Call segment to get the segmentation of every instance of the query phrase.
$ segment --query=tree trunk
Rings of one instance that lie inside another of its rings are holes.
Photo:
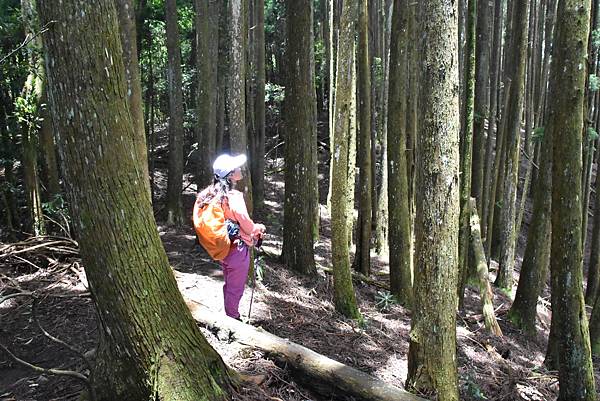
[[[39,132],[40,146],[40,151],[42,155],[43,161],[44,180],[46,187],[46,191],[50,200],[56,195],[60,194],[61,190],[59,180],[59,176],[56,146],[54,139],[54,131],[51,116],[48,107],[47,89],[44,89],[41,104],[45,105],[41,108],[41,117],[42,119]],[[43,84],[47,86],[48,83]]]
[[[419,157],[417,161],[417,180],[415,234],[416,241],[415,258],[415,283],[414,290],[415,302],[412,319],[409,350],[407,387],[435,396],[440,401],[459,400],[456,359],[456,316],[458,273],[459,185],[459,120],[457,3],[449,0],[432,0],[420,4],[421,14],[419,21],[421,32],[422,79],[420,133],[418,139]]]
[[[499,269],[495,284],[499,287],[512,291],[513,283],[514,258],[516,244],[515,219],[516,199],[518,180],[521,119],[524,100],[524,92],[528,23],[528,1],[522,0],[515,0],[512,19],[513,23],[511,48],[511,54],[507,58],[508,68],[507,75],[511,81],[511,89],[507,108],[503,117],[508,121],[505,126],[506,146],[506,169],[504,183],[499,183],[504,186],[499,224],[501,228]]]
[[[148,177],[148,161],[142,102],[142,92],[140,74],[138,59],[138,50],[135,15],[134,1],[130,0],[117,0],[115,2],[119,23],[119,29],[125,67],[125,74],[127,86],[128,104],[134,125],[138,133],[135,137],[135,147],[136,157],[140,159],[145,170],[145,176]]]
[[[179,30],[178,26],[176,0],[165,0],[165,7],[168,65],[167,77],[169,92],[169,141],[168,164],[167,203],[167,223],[180,225],[183,221],[181,195],[183,179],[183,104],[181,58],[179,40]]]
[[[408,84],[408,62],[405,56],[409,38],[409,32],[407,28],[409,9],[407,1],[395,0],[392,15],[392,37],[396,39],[391,42],[390,55],[389,106],[387,134],[388,138],[388,186],[389,224],[389,250],[390,284],[392,294],[404,305],[409,307],[413,304],[411,259],[411,236],[408,182],[406,158],[407,105],[406,96]]]
[[[352,190],[348,185],[348,159],[349,137],[352,104],[352,92],[354,76],[353,70],[354,50],[354,22],[357,12],[355,1],[344,1],[340,19],[340,33],[337,57],[337,80],[335,98],[335,107],[332,158],[332,192],[331,203],[332,237],[332,256],[334,272],[334,302],[337,310],[345,316],[356,319],[360,317],[353,288],[350,267],[348,243],[348,214],[352,212],[348,208],[348,191]]]
[[[313,141],[316,130],[314,73],[312,68],[313,62],[313,5],[311,0],[298,1],[286,2],[286,29],[287,35],[286,64],[286,93],[284,113],[286,131],[285,142],[285,185],[283,246],[282,257],[288,267],[298,272],[311,275],[316,274],[313,245],[313,227],[316,199],[312,190],[318,183],[312,164],[315,159]]]
[[[213,101],[213,93],[217,90],[213,86],[214,80],[213,75],[215,71],[213,67],[214,60],[210,50],[211,44],[215,39],[211,34],[211,26],[209,7],[209,2],[204,0],[194,0],[195,18],[196,68],[198,79],[198,85],[196,101],[197,109],[196,135],[198,158],[198,166],[196,172],[196,182],[199,188],[204,187],[212,182],[213,174],[212,164],[216,155],[216,105]]]
[[[248,154],[248,140],[246,122],[245,80],[246,74],[246,23],[245,18],[247,6],[247,0],[230,0],[228,5],[229,29],[229,67],[227,97],[227,110],[229,121],[230,148],[233,153]],[[253,210],[251,177],[249,168],[246,164],[243,168],[243,178],[238,184],[238,189],[243,192],[250,214]]]
[[[461,117],[460,150],[460,167],[461,171],[460,188],[460,221],[459,244],[459,280],[457,290],[459,301],[459,307],[462,307],[465,286],[468,273],[470,230],[470,210],[469,206],[471,191],[472,158],[473,150],[474,106],[475,86],[475,60],[476,40],[477,0],[468,0],[467,24],[464,73],[464,82],[465,86],[462,101],[464,101],[464,113]]]
[[[504,4],[505,0],[495,0],[494,7],[494,14],[493,37],[491,50],[490,75],[490,113],[486,145],[485,162],[485,169],[483,181],[483,190],[481,204],[477,206],[481,208],[481,231],[487,246],[488,228],[488,221],[489,211],[493,210],[489,199],[491,195],[490,190],[492,183],[492,169],[494,157],[493,154],[494,143],[496,146],[496,154],[501,143],[497,140],[499,136],[497,113],[498,103],[498,87],[499,67],[502,50],[502,31],[504,15]],[[486,254],[489,260],[489,252]]]
[[[596,400],[596,395],[590,350],[590,340],[582,290],[581,191],[582,157],[581,153],[586,65],[590,12],[590,0],[565,0],[558,3],[557,23],[550,77],[549,116],[548,128],[553,139],[552,198],[552,246],[551,255],[552,293],[556,295],[552,300],[553,315],[556,313],[560,387],[559,400]]]
[[[484,186],[483,180],[485,148],[485,122],[489,117],[490,90],[488,85],[490,78],[490,40],[489,36],[490,32],[490,14],[489,1],[483,0],[477,1],[476,46],[475,86],[474,103],[473,128],[473,149],[472,172],[472,180],[471,193],[476,198],[478,215],[482,216],[482,201]],[[488,129],[488,138],[492,132]],[[491,127],[491,120],[488,126]]]
[[[257,76],[256,85],[255,117],[256,129],[256,146],[254,158],[255,166],[255,170],[252,175],[253,189],[253,200],[256,207],[262,207],[264,201],[265,149],[265,51],[264,0],[256,0],[255,56],[256,58],[256,72]]]
[[[358,154],[359,174],[359,207],[356,250],[354,268],[365,275],[370,275],[370,251],[372,227],[372,206],[371,135],[371,81],[370,76],[371,72],[369,55],[368,10],[367,0],[359,0],[358,41],[358,76],[359,86],[358,91],[360,100],[358,105],[359,111],[359,150]]]
[[[61,7],[54,1],[39,0],[38,4],[43,23],[57,21],[44,36],[52,112],[59,134],[59,146],[64,164],[72,216],[75,224],[83,262],[100,322],[100,344],[91,380],[96,400],[135,400],[157,398],[164,400],[226,400],[234,380],[221,358],[206,341],[197,327],[179,292],[156,228],[150,202],[148,186],[140,160],[131,156],[136,130],[127,105],[125,71],[119,38],[116,11],[113,1],[81,2],[63,0]]]
[[[550,258],[550,243],[548,239],[551,232],[552,156],[552,132],[547,130],[543,138],[542,149],[542,159],[539,180],[534,197],[533,212],[529,229],[527,241],[514,302],[507,315],[511,321],[529,335],[534,335],[536,331],[537,301],[545,286]]]

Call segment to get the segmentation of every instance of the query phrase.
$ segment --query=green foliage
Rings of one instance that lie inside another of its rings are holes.
[[[261,256],[260,256],[255,259],[254,267],[257,281],[262,282],[265,276],[266,268],[265,259]]]
[[[544,127],[537,127],[533,129],[532,135],[532,139],[537,142],[542,140],[544,136]]]
[[[593,74],[590,74],[589,77],[589,89],[591,92],[595,92],[596,91],[600,88],[600,79],[597,75]]]
[[[265,86],[265,101],[266,103],[275,105],[279,108],[285,97],[285,87],[269,82]]]
[[[592,31],[592,46],[597,49],[599,46],[600,48],[600,29],[596,29]]]
[[[594,141],[599,137],[598,132],[591,126],[587,128],[587,140],[590,142]]]
[[[375,85],[379,85],[383,82],[384,76],[383,63],[381,58],[379,57],[373,57],[372,62],[372,67],[371,67],[373,72],[374,82]]]
[[[465,385],[466,389],[466,393],[470,395],[473,398],[480,400],[486,400],[487,398],[477,383],[469,376],[468,375]]]
[[[398,304],[396,298],[388,291],[378,291],[375,297],[376,305],[379,310],[384,312],[389,310],[394,305]]]

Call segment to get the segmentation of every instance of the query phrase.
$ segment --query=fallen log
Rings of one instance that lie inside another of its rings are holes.
[[[481,237],[481,232],[479,218],[477,212],[475,199],[471,198],[469,203],[470,209],[470,230],[471,242],[475,263],[475,269],[481,300],[485,327],[495,335],[502,336],[502,332],[495,315],[493,304],[493,294],[489,280],[489,272]]]
[[[208,328],[228,331],[235,340],[245,345],[251,346],[261,350],[274,359],[287,363],[293,368],[309,378],[339,390],[345,394],[357,397],[363,400],[384,401],[424,401],[426,400],[375,378],[365,373],[324,356],[302,346],[276,336],[263,330],[243,323],[222,314],[218,314],[193,300],[185,299],[195,321]]]
[[[352,270],[352,277],[354,281],[360,281],[365,283],[385,290],[390,291],[390,287],[388,284],[380,282],[376,280],[366,276],[359,272]],[[333,274],[333,268],[323,267],[321,269],[326,273]]]

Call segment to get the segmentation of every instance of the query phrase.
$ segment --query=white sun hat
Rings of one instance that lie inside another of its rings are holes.
[[[213,164],[213,171],[215,175],[219,178],[225,178],[226,176],[237,168],[240,167],[246,163],[247,159],[246,154],[241,154],[236,156],[232,156],[228,154],[219,155]]]

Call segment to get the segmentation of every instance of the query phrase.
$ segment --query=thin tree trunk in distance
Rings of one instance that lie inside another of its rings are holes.
[[[119,29],[125,67],[127,86],[128,103],[130,111],[136,131],[134,139],[136,156],[141,160],[148,177],[148,161],[142,102],[142,93],[139,64],[138,61],[138,49],[135,8],[133,0],[115,0],[119,22]]]
[[[456,2],[448,0],[431,0],[420,4],[421,14],[419,19],[422,66],[421,75],[422,79],[420,133],[418,139],[419,157],[417,161],[417,181],[415,233],[416,240],[415,259],[416,270],[414,290],[415,302],[413,309],[409,347],[407,388],[425,392],[436,396],[439,401],[454,401],[459,399],[456,360],[456,316],[458,273],[459,187],[459,137],[458,48],[457,15]]]
[[[345,316],[356,319],[360,317],[353,288],[350,267],[348,243],[348,214],[352,212],[348,208],[348,166],[349,162],[348,158],[349,136],[351,113],[354,54],[354,22],[357,12],[355,1],[344,1],[340,19],[340,30],[339,45],[337,55],[337,76],[333,140],[333,145],[331,159],[333,170],[331,207],[332,217],[332,255],[334,274],[334,302],[337,310]]]
[[[165,8],[168,63],[167,77],[169,92],[169,140],[167,198],[167,223],[180,225],[183,221],[181,195],[183,180],[183,104],[181,58],[179,40],[179,30],[178,26],[176,0],[165,0]]]
[[[253,199],[256,207],[262,207],[264,200],[265,148],[265,82],[266,78],[265,65],[265,51],[264,0],[256,0],[255,54],[256,60],[256,75],[257,73],[255,111],[256,133],[255,168],[252,178],[253,186]]]
[[[97,401],[153,399],[189,401],[227,399],[234,380],[220,357],[203,337],[181,296],[157,231],[152,212],[147,181],[140,160],[130,156],[136,131],[127,103],[125,72],[114,3],[109,0],[90,2],[63,0],[61,8],[53,1],[39,0],[41,22],[57,21],[43,37],[46,49],[51,105],[59,136],[59,147],[63,156],[71,213],[76,228],[83,262],[99,319],[100,343],[91,377],[91,384]]]
[[[198,157],[198,166],[196,172],[196,182],[199,188],[207,185],[212,182],[212,164],[215,158],[216,136],[216,106],[213,102],[213,93],[216,89],[213,85],[214,81],[213,76],[214,70],[213,66],[214,60],[211,56],[210,47],[215,38],[211,34],[210,22],[209,2],[204,0],[194,0],[195,18],[196,66],[198,87],[196,95],[197,115],[197,121],[195,126]]]
[[[505,114],[507,122],[505,126],[506,132],[506,169],[501,211],[499,223],[501,228],[499,269],[495,284],[499,287],[512,291],[513,283],[514,258],[516,242],[515,221],[516,196],[517,192],[521,117],[524,100],[524,92],[528,23],[528,1],[522,0],[515,0],[513,19],[512,42],[511,54],[507,61],[509,65],[508,75],[512,81],[511,85],[513,89],[510,93],[511,96]]]
[[[560,390],[558,399],[562,401],[587,400],[596,400],[588,327],[582,290],[581,193],[581,176],[582,172],[581,137],[584,121],[584,93],[586,67],[587,45],[590,16],[590,0],[565,0],[558,3],[557,23],[550,77],[549,116],[548,128],[553,138],[552,199],[552,248],[551,253],[552,293],[556,295],[552,300],[552,310],[556,317],[557,340],[559,360],[559,376]]]
[[[41,117],[42,119],[39,133],[40,145],[40,149],[43,159],[44,181],[46,185],[46,190],[50,199],[56,195],[60,194],[61,190],[59,180],[58,161],[56,156],[57,152],[56,145],[54,139],[54,134],[53,125],[50,112],[48,107],[47,89],[44,89],[41,104],[45,105],[41,109]]]

